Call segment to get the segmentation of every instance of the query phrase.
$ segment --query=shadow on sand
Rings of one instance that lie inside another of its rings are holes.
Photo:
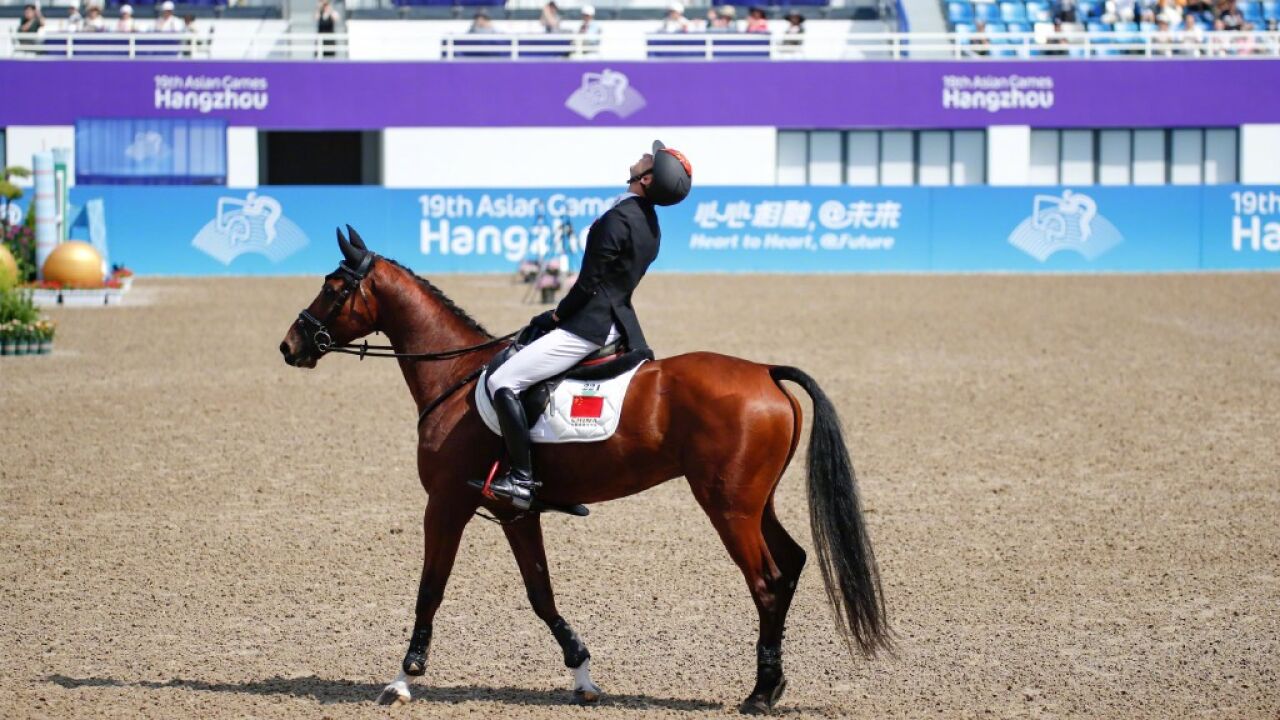
[[[166,681],[128,681],[96,677],[78,678],[61,675],[52,675],[45,678],[48,682],[70,689],[99,687],[110,688],[175,689],[208,692],[290,696],[313,699],[323,704],[348,703],[373,703],[383,688],[382,684],[364,683],[315,677],[287,678],[278,677],[240,682],[211,682],[176,678]],[[467,686],[445,687],[424,686],[414,688],[414,702],[455,703],[472,702],[498,702],[515,706],[557,706],[570,704],[571,694],[566,690],[539,690],[526,688]],[[656,709],[678,711],[720,711],[725,709],[721,703],[696,700],[661,698],[638,694],[606,694],[599,701],[599,706],[632,709]]]

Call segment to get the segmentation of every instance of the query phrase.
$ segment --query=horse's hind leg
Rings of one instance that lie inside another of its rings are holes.
[[[557,611],[546,560],[539,515],[532,514],[504,526],[504,531],[517,561],[533,610],[548,626],[562,649],[565,665],[573,672],[573,700],[580,703],[595,703],[603,692],[592,681],[590,675],[590,654],[584,643]]]
[[[786,688],[781,649],[786,616],[804,560],[804,551],[790,539],[777,521],[767,499],[778,476],[777,469],[756,468],[759,475],[742,481],[721,476],[710,478],[689,477],[696,497],[718,532],[732,558],[743,573],[759,614],[759,633],[757,645],[757,681],[751,693],[739,708],[744,713],[768,713]]]

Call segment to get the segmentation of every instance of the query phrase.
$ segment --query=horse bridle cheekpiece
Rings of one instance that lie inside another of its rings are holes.
[[[360,288],[362,282],[372,268],[376,255],[364,249],[358,235],[348,226],[354,242],[349,244],[338,230],[338,239],[346,259],[341,263],[336,270],[325,277],[325,286],[335,278],[341,280],[341,285],[330,309],[323,320],[317,318],[307,309],[303,309],[299,314],[297,322],[308,351],[314,351],[321,356],[334,347],[332,336],[327,326],[337,318],[350,296]],[[359,260],[354,268],[349,264],[358,254]]]

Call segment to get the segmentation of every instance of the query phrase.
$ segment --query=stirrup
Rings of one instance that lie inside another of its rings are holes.
[[[539,500],[535,494],[527,508],[521,508],[513,503],[513,507],[530,512],[542,513],[547,512],[557,512],[579,517],[587,517],[591,511],[583,504],[560,505]],[[488,475],[484,481],[475,478],[467,480],[468,485],[478,490],[486,497],[496,499],[500,497],[491,491],[492,482],[497,475],[499,462],[495,461]],[[541,484],[535,482],[533,490],[536,491]],[[511,499],[507,496],[500,496],[504,499]]]

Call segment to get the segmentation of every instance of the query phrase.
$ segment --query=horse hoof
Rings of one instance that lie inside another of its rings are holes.
[[[574,688],[572,702],[579,705],[593,704],[598,702],[603,693],[599,687],[593,685],[583,688]]]
[[[784,676],[773,689],[768,696],[758,695],[753,695],[743,702],[739,709],[741,714],[756,715],[770,715],[786,688],[787,683]]]
[[[406,690],[403,691],[393,685],[389,685],[383,689],[378,698],[377,703],[384,706],[408,704],[411,700],[411,694]]]

